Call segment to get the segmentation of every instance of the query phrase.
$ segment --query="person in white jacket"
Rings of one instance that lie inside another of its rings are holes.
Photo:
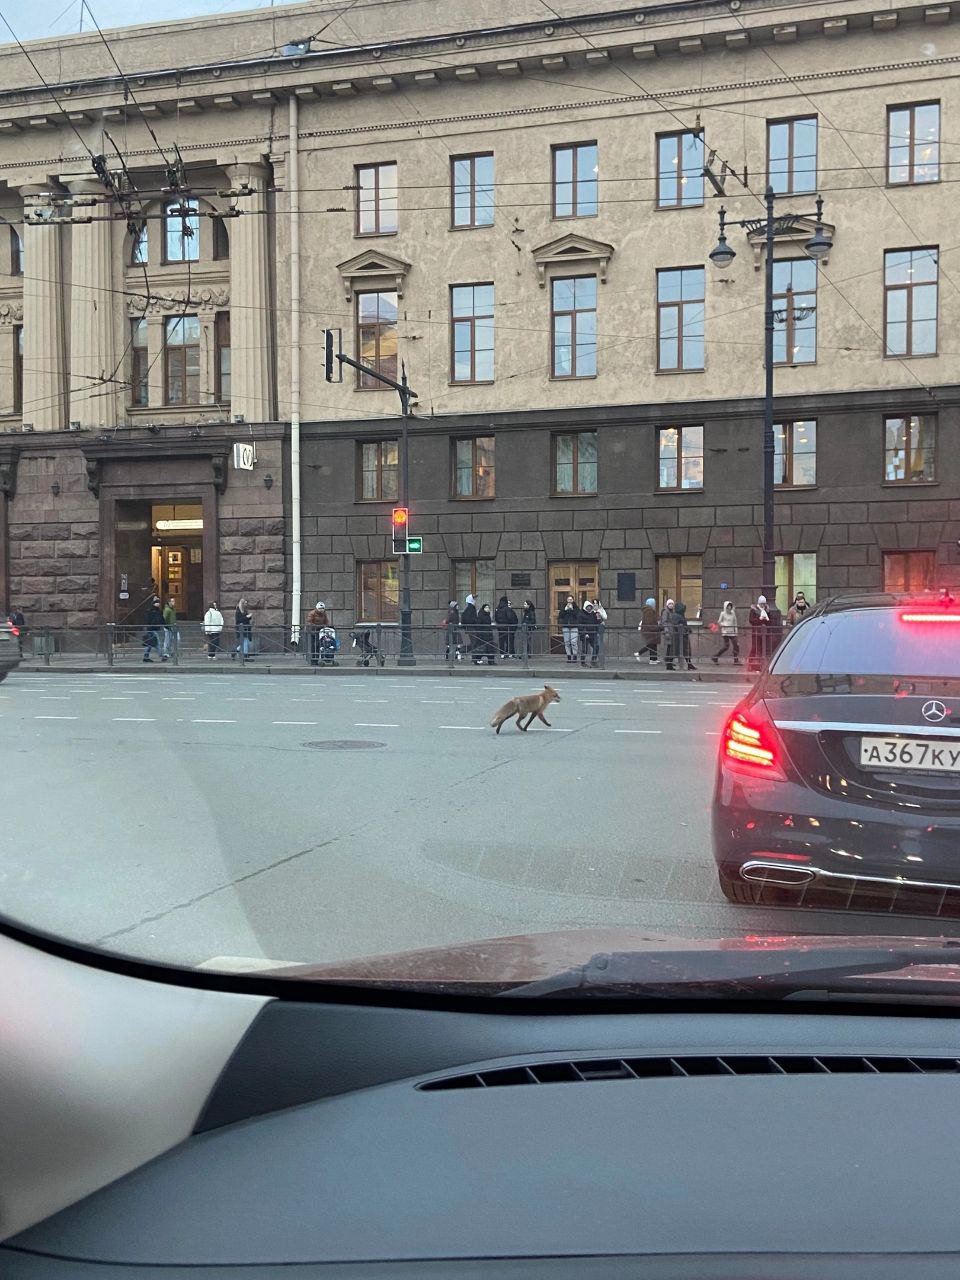
[[[724,604],[717,620],[717,628],[722,640],[721,646],[717,652],[712,658],[712,662],[717,666],[720,659],[732,645],[734,665],[740,665],[738,634],[738,622],[736,613],[733,603],[728,600]]]
[[[222,632],[224,625],[224,619],[215,601],[210,603],[203,620],[203,629],[207,644],[207,655],[210,660],[216,659],[220,645]]]

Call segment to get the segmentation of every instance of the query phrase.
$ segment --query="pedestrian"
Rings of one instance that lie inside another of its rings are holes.
[[[527,598],[523,603],[520,621],[520,635],[521,657],[526,660],[531,656],[532,649],[531,636],[537,630],[536,609],[533,601]]]
[[[757,597],[756,603],[751,605],[749,613],[749,622],[751,630],[751,646],[748,658],[748,671],[759,671],[762,667],[766,651],[766,644],[765,633],[770,620],[766,597],[762,594]]]
[[[465,599],[465,607],[461,614],[460,622],[466,642],[466,651],[473,654],[473,661],[476,662],[479,655],[475,652],[477,645],[477,623],[478,617],[475,598],[472,594],[468,594]]]
[[[320,654],[320,633],[322,628],[330,626],[331,624],[323,601],[317,601],[315,606],[307,616],[309,656],[310,665],[319,666]]]
[[[810,607],[806,599],[804,592],[800,591],[796,594],[787,614],[787,627],[791,629],[804,617]]]
[[[598,620],[593,600],[586,599],[578,615],[578,634],[580,654],[580,666],[587,666],[588,655],[590,659],[590,665],[595,667],[598,663],[597,652],[597,642]]]
[[[660,628],[655,599],[651,596],[645,602],[641,609],[641,619],[638,625],[638,630],[640,638],[640,647],[635,653],[636,660],[640,662],[645,654],[649,655],[649,665],[656,665],[660,660],[658,654],[660,639]]]
[[[579,612],[573,596],[568,594],[565,602],[559,610],[558,621],[563,639],[564,648],[567,663],[576,663],[578,656],[578,622]]]
[[[783,636],[784,626],[784,618],[775,601],[768,606],[768,621],[763,635],[764,643],[764,655],[767,662],[771,659]]]
[[[163,625],[163,614],[159,597],[154,596],[151,601],[145,616],[143,640],[144,647],[143,662],[152,662],[150,655],[151,649],[156,649],[159,657],[161,655],[160,640],[160,635]]]
[[[721,646],[717,652],[711,659],[716,666],[720,658],[732,647],[734,665],[740,665],[737,616],[733,603],[729,600],[724,602],[723,607],[718,617],[717,626],[722,642]]]
[[[177,634],[177,614],[175,600],[169,597],[167,603],[163,610],[163,621],[164,625],[163,638],[162,661],[167,661],[175,650]]]
[[[485,660],[490,665],[496,665],[493,625],[493,617],[488,604],[483,604],[477,613],[477,636],[480,646],[479,655],[474,660],[478,666]]]
[[[203,620],[203,630],[207,643],[207,653],[208,659],[215,660],[219,651],[224,623],[223,614],[219,611],[217,601],[212,601],[209,605]]]
[[[231,658],[233,659],[240,655],[244,661],[249,659],[252,635],[252,616],[249,611],[246,598],[240,598],[235,610],[235,621],[236,645],[231,652]]]
[[[673,657],[678,660],[678,670],[682,670],[685,661],[687,670],[693,671],[697,669],[692,662],[689,624],[686,615],[686,606],[684,602],[677,601],[672,612],[672,637],[666,665],[667,670],[673,670]]]
[[[596,637],[596,658],[602,663],[603,655],[606,625],[608,616],[604,607],[599,599],[594,600],[594,609],[597,620]]]
[[[18,644],[19,656],[23,657],[23,644],[27,631],[26,621],[23,612],[16,606],[12,606],[10,611],[7,616],[9,623],[18,631]]]
[[[445,658],[448,662],[453,653],[457,661],[462,660],[462,655],[460,639],[461,621],[458,600],[451,600],[448,605],[447,613],[442,624],[446,629],[445,652]]]
[[[674,643],[675,639],[674,632],[674,619],[675,601],[669,597],[665,602],[659,618],[659,628],[663,640],[665,665],[666,669],[672,669],[672,663],[676,654]]]
[[[502,659],[515,658],[515,635],[518,622],[518,617],[505,593],[499,599],[494,615],[498,633],[499,654]]]

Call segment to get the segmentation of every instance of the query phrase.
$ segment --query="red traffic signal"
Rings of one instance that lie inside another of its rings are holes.
[[[400,507],[392,510],[392,521],[394,530],[402,530],[406,528],[408,524],[409,513],[408,508]]]

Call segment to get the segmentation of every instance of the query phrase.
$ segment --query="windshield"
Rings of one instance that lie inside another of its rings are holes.
[[[952,991],[960,908],[960,571],[951,324],[954,288],[939,267],[941,229],[953,226],[952,184],[941,181],[940,101],[955,94],[947,25],[867,21],[852,0],[835,0],[840,43],[809,22],[775,82],[754,7],[702,5],[708,35],[679,42],[671,6],[566,0],[561,20],[545,0],[286,4],[161,0],[143,12],[114,0],[66,5],[40,0],[11,13],[0,52],[4,170],[0,211],[0,922],[101,951],[187,969],[495,995],[511,990],[800,996],[808,988],[863,992]],[[923,215],[923,237],[888,217],[891,198]],[[901,606],[919,599],[946,621],[904,621]],[[726,62],[735,47],[738,104],[732,112]]]

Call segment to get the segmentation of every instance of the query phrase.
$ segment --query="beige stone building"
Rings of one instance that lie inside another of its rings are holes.
[[[410,522],[425,539],[412,584],[417,619],[433,623],[451,595],[528,595],[551,614],[567,589],[600,594],[622,622],[648,594],[683,594],[694,608],[758,589],[764,306],[760,233],[728,230],[737,258],[721,272],[709,265],[721,203],[732,221],[760,218],[768,182],[779,213],[803,215],[775,247],[778,575],[784,606],[793,592],[956,582],[960,510],[958,450],[960,270],[951,233],[952,184],[960,177],[960,17],[952,4],[705,2],[610,7],[608,0],[425,3],[421,0],[360,0],[355,5],[311,4],[0,47],[0,212],[11,247],[0,258],[0,601],[60,623],[120,620],[156,587],[195,618],[210,598],[248,597],[264,622],[293,623],[321,595],[343,622],[396,620],[397,579],[388,526],[398,491],[398,396],[360,375],[324,381],[323,331],[341,329],[344,352],[398,376],[398,352],[418,397],[410,451]],[[832,250],[819,263],[806,254],[819,193]]]

